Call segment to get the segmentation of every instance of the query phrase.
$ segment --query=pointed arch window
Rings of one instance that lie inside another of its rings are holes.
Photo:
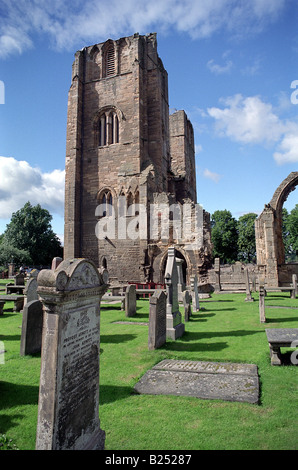
[[[100,205],[100,209],[101,209],[98,214],[101,217],[113,216],[113,197],[111,192],[109,189],[105,189],[103,190],[102,190],[98,198],[98,204]]]

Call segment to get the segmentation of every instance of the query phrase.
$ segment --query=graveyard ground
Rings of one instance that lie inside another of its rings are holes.
[[[100,411],[101,427],[106,433],[106,450],[265,450],[298,450],[297,429],[297,400],[298,368],[289,361],[293,349],[281,349],[288,361],[288,366],[271,366],[265,328],[298,328],[298,300],[289,298],[289,293],[270,293],[266,298],[266,324],[259,323],[258,294],[253,293],[256,302],[245,303],[245,294],[213,294],[211,299],[200,301],[201,311],[193,313],[190,321],[186,323],[186,334],[176,341],[168,341],[164,347],[154,351],[148,351],[148,327],[136,323],[148,321],[149,301],[141,299],[137,303],[137,316],[127,319],[119,304],[102,306],[101,315],[100,399]],[[136,395],[133,391],[133,387],[143,374],[155,364],[166,358],[202,361],[249,363],[257,364],[260,383],[260,404],[254,404],[171,396]],[[5,303],[4,316],[0,316],[0,345],[6,349],[0,363],[0,433],[13,442],[21,450],[35,449],[40,366],[40,355],[20,357],[20,343],[22,314],[13,312],[13,303]],[[129,320],[129,325],[114,322]],[[268,308],[271,306],[292,307],[296,308]]]

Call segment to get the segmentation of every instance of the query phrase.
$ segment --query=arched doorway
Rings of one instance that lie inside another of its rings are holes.
[[[189,271],[188,267],[189,265],[189,261],[187,255],[180,250],[175,247],[175,255],[176,259],[181,260],[182,273],[183,281],[184,286],[187,286],[189,283]],[[164,283],[165,273],[168,255],[167,251],[166,251],[163,256],[160,263],[160,281],[163,285]]]

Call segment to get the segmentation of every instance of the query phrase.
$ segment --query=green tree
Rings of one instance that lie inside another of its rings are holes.
[[[12,262],[18,266],[24,265],[28,265],[32,264],[32,260],[28,251],[27,250],[19,249],[8,243],[5,239],[0,245],[0,265],[5,266],[6,266],[11,262]]]
[[[238,235],[238,240],[237,244],[238,248],[238,260],[248,263],[251,262],[255,262],[256,258],[256,253],[255,230],[255,219],[257,218],[257,214],[253,213],[249,213],[239,217],[237,225]]]
[[[286,254],[295,255],[298,251],[298,204],[296,204],[289,214],[285,214],[286,209],[283,209],[283,216],[284,214],[283,223],[283,233],[285,246],[285,250]]]
[[[237,227],[237,222],[235,218],[233,218],[231,212],[227,210],[218,210],[213,213],[211,217],[211,238],[213,246],[213,253],[214,257],[219,257],[223,263],[229,263],[233,262],[237,260],[237,242],[238,238]]]
[[[12,214],[11,222],[7,226],[1,246],[5,243],[17,250],[22,250],[28,252],[33,265],[49,265],[53,257],[58,256],[62,256],[62,249],[61,244],[57,236],[53,231],[51,225],[52,217],[49,212],[38,204],[34,207],[28,201],[22,209]]]

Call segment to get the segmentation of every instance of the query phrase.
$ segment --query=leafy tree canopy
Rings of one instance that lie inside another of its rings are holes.
[[[3,253],[3,243],[5,247],[14,247],[16,254],[18,249],[28,254],[32,264],[37,266],[40,265],[50,265],[54,256],[62,256],[62,249],[60,241],[52,229],[51,224],[52,217],[49,212],[38,204],[34,207],[28,201],[22,209],[12,214],[11,222],[7,226],[0,248],[1,253]],[[11,262],[11,256],[9,260],[6,257],[6,262]],[[6,248],[6,252],[10,254],[8,248]]]
[[[298,249],[298,205],[297,203],[290,213],[284,208],[282,213],[283,215],[283,237],[285,249],[285,253],[288,255],[293,255],[297,253]]]
[[[237,222],[235,218],[233,218],[231,212],[227,210],[218,210],[213,213],[211,219],[211,238],[213,245],[213,253],[214,257],[219,257],[223,263],[231,263],[237,259],[237,241],[238,237],[237,228]]]
[[[237,222],[238,239],[237,243],[238,249],[238,260],[249,263],[256,261],[256,253],[255,230],[255,221],[258,215],[254,213],[248,213],[238,218],[238,224]]]

